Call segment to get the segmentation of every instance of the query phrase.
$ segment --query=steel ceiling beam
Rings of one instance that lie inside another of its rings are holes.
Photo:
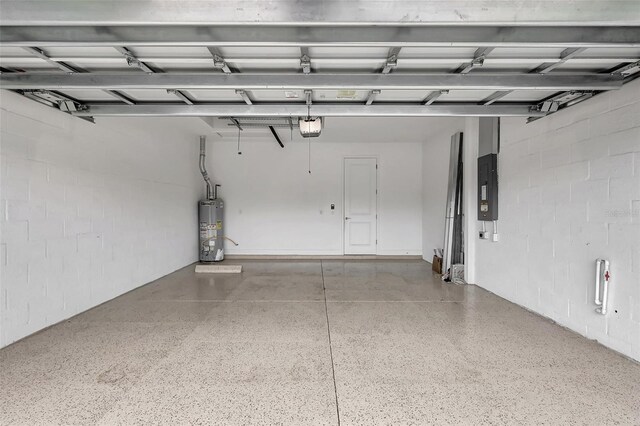
[[[561,74],[491,74],[487,73],[469,74],[415,74],[395,73],[384,75],[376,74],[181,74],[62,74],[21,73],[4,74],[0,75],[0,85],[6,89],[56,89],[60,90],[89,89],[125,90],[134,89],[232,89],[255,90],[302,90],[307,89],[320,90],[327,89],[374,90],[404,90],[408,89],[429,90],[605,90],[617,89],[622,85],[624,77],[619,74],[577,74],[573,75]]]
[[[525,50],[521,53],[528,56],[490,56],[485,58],[484,65],[504,64],[515,65],[534,63],[555,63],[561,59],[548,56],[532,56]],[[296,57],[279,56],[259,57],[243,56],[225,57],[228,63],[247,65],[282,64],[294,66],[301,59]],[[447,65],[458,62],[462,63],[468,61],[467,57],[458,56],[450,57],[445,55],[440,57],[430,56],[425,57],[413,56],[404,56],[398,59],[398,66],[428,64],[442,64]],[[211,64],[211,58],[191,55],[187,56],[155,56],[138,56],[138,59],[144,62],[159,62],[201,65]],[[73,56],[51,56],[50,59],[55,61],[76,62],[95,64],[123,64],[123,56],[87,56],[75,55]],[[606,56],[607,55],[591,56],[586,57],[582,56],[577,58],[571,57],[565,62],[572,63],[590,64],[613,63],[630,63],[638,61],[636,57],[628,55]],[[314,57],[312,62],[324,65],[346,64],[359,65],[365,64],[373,66],[380,61],[380,57],[324,57]],[[16,56],[12,54],[0,56],[4,62],[36,63],[40,60],[34,57]]]
[[[563,64],[569,60],[577,56],[586,50],[586,48],[566,48],[561,54],[557,61],[551,62],[546,62],[529,72],[535,74],[545,74],[550,72]],[[485,105],[489,105],[507,95],[513,91],[498,91],[489,96],[481,102]]]
[[[24,50],[31,53],[37,57],[57,67],[63,71],[71,74],[74,73],[84,73],[85,71],[77,67],[72,66],[65,62],[52,59],[43,51],[36,47],[24,47]],[[114,90],[104,90],[104,92],[124,102],[129,105],[134,105],[135,103],[132,99]],[[69,100],[73,102],[80,104],[80,102],[76,100]]]
[[[568,48],[564,50],[556,61],[552,62],[546,62],[529,72],[532,74],[545,74],[550,72],[568,61],[584,52],[587,49],[582,47],[580,48]],[[489,105],[511,93],[512,89],[508,91],[496,91],[481,102],[485,105]]]
[[[339,0],[305,1],[280,0],[260,1],[241,0],[230,2],[211,0],[160,1],[154,0],[113,0],[91,1],[65,0],[3,0],[1,25],[32,24],[58,25],[71,24],[101,25],[106,24],[122,25],[139,23],[196,24],[236,23],[241,25],[258,21],[270,24],[287,22],[292,23],[311,23],[318,22],[341,23],[368,23],[384,24],[410,21],[420,23],[454,23],[458,24],[510,22],[561,25],[578,22],[595,22],[611,25],[626,25],[638,20],[638,3],[633,0],[591,0],[550,2],[543,0],[516,1],[490,0],[477,1],[469,0],[428,1],[414,0],[373,0],[347,1]]]
[[[440,26],[412,25],[349,26],[323,25],[226,25],[204,26],[184,25],[94,26],[0,26],[0,38],[5,46],[241,46],[346,46],[369,47],[409,47],[413,46],[468,47],[636,47],[640,46],[639,9],[634,26],[609,27],[592,25],[570,26],[530,26],[444,25]],[[7,10],[3,2],[3,13]]]
[[[115,105],[91,105],[86,109],[72,113],[78,116],[155,116],[202,117],[206,116],[239,118],[244,117],[299,117],[307,116],[307,106],[303,104],[284,105],[280,104],[262,105],[231,104],[187,105],[177,105],[158,104],[154,105],[119,106]],[[340,104],[312,104],[311,109],[311,115],[327,117],[336,116],[391,116],[395,117],[418,116],[524,116],[528,117],[545,116],[544,112],[533,110],[529,106],[507,105],[493,105],[489,106],[475,105],[433,105],[429,106],[415,105],[398,105],[380,104],[368,106],[359,104],[344,105]]]
[[[464,63],[454,71],[454,73],[461,74],[467,74],[475,68],[483,66],[486,56],[490,54],[494,49],[493,47],[479,47],[474,53],[473,59],[469,62]],[[428,94],[422,101],[422,105],[430,105],[434,103],[440,96],[444,94],[448,94],[449,90],[440,90],[438,91],[434,91]]]

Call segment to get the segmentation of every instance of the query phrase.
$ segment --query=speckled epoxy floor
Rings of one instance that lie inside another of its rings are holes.
[[[195,275],[193,265],[26,339],[0,351],[0,424],[172,424],[278,425],[571,424],[640,424],[640,365],[479,288],[441,283],[424,261],[243,261],[243,275]]]

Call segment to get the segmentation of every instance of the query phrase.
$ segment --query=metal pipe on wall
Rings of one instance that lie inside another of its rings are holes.
[[[200,145],[199,168],[206,185],[206,199],[209,200],[213,199],[213,194],[212,185],[205,166],[206,150],[206,136],[200,136]]]

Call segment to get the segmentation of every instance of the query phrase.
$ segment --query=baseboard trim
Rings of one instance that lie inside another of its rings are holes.
[[[234,260],[423,260],[422,255],[254,255],[232,254],[225,255],[225,259]]]

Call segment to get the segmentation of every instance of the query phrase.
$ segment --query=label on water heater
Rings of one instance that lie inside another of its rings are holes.
[[[216,224],[210,224],[206,222],[200,222],[200,236],[201,242],[205,247],[210,246],[210,247],[215,246],[218,234],[218,230],[220,225]]]

